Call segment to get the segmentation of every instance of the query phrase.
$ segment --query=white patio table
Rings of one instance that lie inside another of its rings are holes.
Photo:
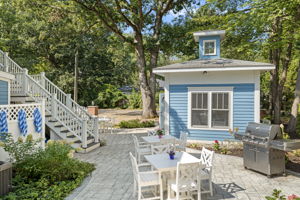
[[[146,143],[155,145],[158,144],[162,143],[164,141],[170,140],[174,140],[174,142],[178,140],[176,137],[169,135],[163,135],[162,138],[160,138],[157,136],[146,136],[141,138],[146,142]]]
[[[178,162],[185,163],[189,163],[200,162],[200,159],[199,159],[188,153],[184,152],[176,152],[174,160],[172,160],[170,159],[168,154],[164,153],[165,154],[146,155],[145,158],[155,169],[161,172],[169,172],[176,171]],[[205,167],[203,164],[203,168]]]

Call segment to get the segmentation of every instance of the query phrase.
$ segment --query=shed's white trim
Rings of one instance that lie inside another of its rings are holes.
[[[216,30],[214,31],[202,31],[194,32],[193,35],[196,42],[200,41],[199,40],[199,37],[208,36],[220,35],[222,39],[223,37],[224,39],[225,34],[225,30]]]
[[[260,71],[255,71],[254,76],[255,89],[254,96],[254,121],[258,123],[260,122]]]
[[[259,67],[260,66],[256,67],[229,67],[211,68],[202,68],[184,69],[166,69],[162,70],[156,69],[153,70],[153,73],[160,74],[171,73],[188,72],[195,72],[212,71],[253,71],[258,71],[271,70],[275,69],[275,66],[263,66]]]
[[[170,100],[169,95],[169,78],[167,74],[165,77],[164,93],[165,91],[165,108],[164,119],[165,117],[164,122],[164,126],[165,132],[168,136],[169,132],[169,98]]]
[[[188,129],[197,130],[223,130],[233,129],[233,87],[188,87],[188,103],[187,107],[188,111]],[[229,113],[229,127],[227,128],[215,128],[211,127],[211,93],[214,92],[228,92],[229,94],[229,106],[230,104]],[[208,127],[192,127],[191,124],[191,107],[192,93],[194,92],[207,92],[208,94]]]

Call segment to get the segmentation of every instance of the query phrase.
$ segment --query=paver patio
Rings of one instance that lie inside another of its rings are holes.
[[[72,194],[68,199],[81,200],[134,200],[133,194],[133,178],[131,166],[128,154],[130,151],[134,152],[134,147],[131,135],[129,134],[114,134],[104,136],[107,142],[107,145],[87,154],[77,154],[76,157],[82,160],[97,164],[96,165],[96,169],[93,173],[91,178],[81,190]],[[240,199],[245,200],[249,199],[254,200],[265,199],[264,197],[271,194],[274,188],[284,191],[284,194],[296,194],[300,195],[300,177],[289,175],[286,177],[278,177],[270,179],[263,175],[244,169],[242,158],[231,156],[216,154],[213,175],[213,179],[215,192],[213,197],[207,196],[203,196],[203,199]],[[137,134],[141,136],[145,134]],[[196,153],[195,156],[200,157]]]

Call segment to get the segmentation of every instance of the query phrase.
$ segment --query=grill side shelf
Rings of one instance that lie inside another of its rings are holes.
[[[270,146],[275,149],[277,149],[285,151],[291,151],[295,150],[300,149],[300,140],[298,139],[296,140],[273,140],[270,142]]]

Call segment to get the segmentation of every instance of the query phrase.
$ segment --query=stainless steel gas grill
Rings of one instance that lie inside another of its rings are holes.
[[[300,149],[300,140],[282,140],[282,132],[280,126],[278,125],[261,124],[253,122],[250,122],[248,125],[244,134],[235,133],[235,139],[242,140],[244,145],[243,149],[244,165],[245,168],[254,170],[266,174],[269,178],[273,175],[278,175],[282,174],[285,175],[285,151],[289,151],[297,149]]]

